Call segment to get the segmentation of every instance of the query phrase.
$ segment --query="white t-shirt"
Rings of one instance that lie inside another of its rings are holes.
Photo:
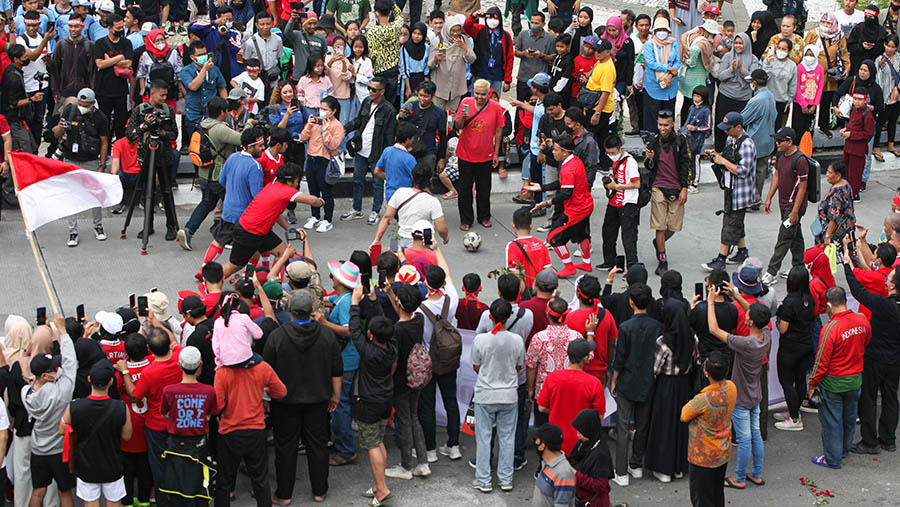
[[[22,68],[23,71],[26,93],[33,93],[39,91],[39,85],[34,76],[38,73],[47,73],[47,68],[43,58],[48,52],[46,44],[40,56],[37,60],[30,62]],[[31,38],[26,34],[22,34],[18,39],[18,44],[25,46],[28,51],[36,49],[40,44],[43,38],[39,33],[35,38]],[[49,82],[45,81],[41,84],[45,87],[49,86]]]
[[[240,74],[233,79],[247,94],[249,98],[254,98],[261,102],[265,100],[265,86],[261,78],[252,79],[246,71]],[[258,109],[257,103],[251,102],[248,108],[250,113],[253,114],[257,113]]]
[[[450,298],[447,317],[454,326],[456,325],[456,318],[455,316],[459,302],[458,293],[456,289],[453,285],[448,283],[442,289],[445,295]],[[423,337],[426,348],[430,348],[430,343],[433,331],[433,326],[430,320],[422,311],[421,307],[415,311],[422,315],[424,320]],[[422,301],[422,306],[425,306],[438,318],[441,314],[444,299],[443,298],[432,301],[428,300]]]
[[[617,183],[621,185],[627,184],[636,180],[640,181],[640,174],[637,163],[632,156],[626,154],[624,163],[614,163],[613,179]],[[639,193],[639,188],[631,188],[633,189],[621,190],[616,191],[609,200],[609,204],[615,206],[621,206],[625,204],[637,204]]]
[[[381,106],[380,102],[377,106],[370,106],[369,117],[363,130],[361,136],[362,143],[361,148],[358,153],[358,155],[364,158],[368,158],[371,152],[375,126],[375,116],[377,113],[377,109]]]
[[[423,191],[419,191],[409,187],[401,187],[395,191],[388,203],[390,207],[396,209],[408,199],[410,200],[397,212],[399,224],[399,236],[408,239],[412,239],[413,225],[420,220],[426,220],[433,223],[437,219],[443,217],[443,212],[439,199]],[[412,198],[417,193],[423,194]]]
[[[847,15],[842,9],[839,9],[833,13],[843,33],[844,37],[849,37],[851,30],[858,24],[863,22],[865,18],[864,12],[855,9],[851,15]]]

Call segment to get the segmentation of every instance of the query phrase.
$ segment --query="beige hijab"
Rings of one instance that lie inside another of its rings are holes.
[[[54,334],[51,328],[46,325],[35,327],[31,339],[24,356],[20,360],[20,364],[24,377],[29,378],[33,377],[30,367],[31,359],[37,355],[51,353],[53,346],[54,338]]]
[[[6,341],[2,351],[9,366],[16,361],[21,361],[26,354],[26,351],[32,339],[32,332],[31,327],[25,319],[19,316],[11,315],[7,318],[5,325]]]

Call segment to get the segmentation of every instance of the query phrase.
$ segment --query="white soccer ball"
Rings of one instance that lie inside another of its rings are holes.
[[[480,235],[473,231],[471,231],[466,233],[463,237],[463,244],[466,250],[472,252],[477,251],[480,247],[482,240]]]

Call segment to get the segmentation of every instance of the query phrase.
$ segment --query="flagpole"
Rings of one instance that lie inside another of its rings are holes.
[[[41,261],[34,239],[34,235],[29,226],[27,214],[24,211],[18,189],[16,173],[13,164],[12,157],[8,157],[9,163],[17,198],[22,215],[27,237],[34,257],[35,262],[39,272],[54,315],[60,315],[59,306],[51,291],[48,276]]]

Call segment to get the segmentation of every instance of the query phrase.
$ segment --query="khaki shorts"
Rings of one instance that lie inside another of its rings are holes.
[[[383,442],[387,421],[387,419],[383,419],[375,423],[365,423],[357,421],[358,434],[357,435],[359,446],[366,450],[378,448]]]
[[[668,230],[674,232],[681,231],[683,226],[684,210],[684,206],[679,199],[671,200],[666,199],[662,191],[657,188],[652,188],[651,192],[650,213],[650,228],[653,230]]]

